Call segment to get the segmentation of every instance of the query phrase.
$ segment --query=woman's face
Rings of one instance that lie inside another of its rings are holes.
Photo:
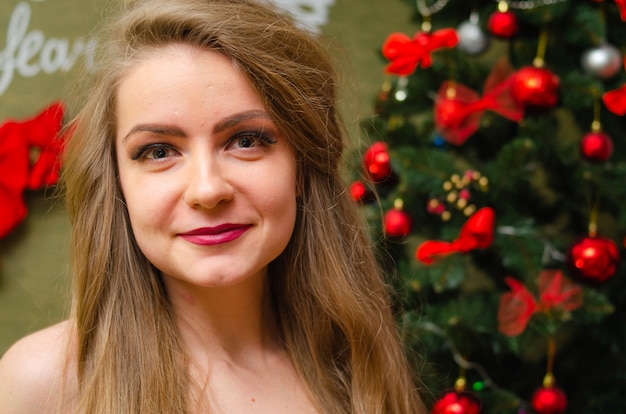
[[[177,43],[158,50],[135,67],[121,82],[117,96],[116,149],[121,186],[137,243],[150,262],[161,271],[166,283],[184,286],[214,287],[233,286],[252,277],[264,277],[267,265],[284,250],[293,232],[296,214],[296,167],[292,150],[245,77],[236,70],[230,60],[220,54]]]

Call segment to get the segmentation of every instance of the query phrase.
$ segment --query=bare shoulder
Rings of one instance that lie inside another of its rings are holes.
[[[33,413],[56,413],[60,407],[61,395],[70,391],[67,386],[72,382],[64,379],[71,371],[68,366],[68,353],[70,349],[71,324],[66,321],[34,333],[16,342],[0,359],[0,412],[7,414],[18,413],[22,414]]]

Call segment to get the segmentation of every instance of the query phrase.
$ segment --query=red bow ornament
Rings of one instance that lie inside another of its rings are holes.
[[[10,121],[0,126],[0,238],[4,237],[20,222],[26,217],[27,212],[27,208],[23,199],[22,194],[26,187],[28,182],[29,162],[29,150],[25,142],[19,139],[15,139],[15,131],[20,127],[17,122]]]
[[[420,63],[423,69],[430,67],[432,63],[431,53],[441,48],[450,48],[456,46],[458,42],[458,37],[455,29],[442,29],[432,33],[422,32],[416,33],[412,39],[404,33],[393,33],[388,36],[382,47],[382,53],[390,62],[385,71],[389,73],[403,76],[412,74]]]
[[[506,336],[517,336],[524,331],[532,316],[536,313],[544,313],[550,315],[557,313],[570,312],[582,306],[583,300],[583,292],[581,287],[572,282],[564,276],[561,271],[545,270],[539,274],[538,282],[539,300],[537,301],[533,295],[520,281],[510,277],[505,278],[506,284],[511,288],[510,292],[504,293],[501,297],[498,312],[498,330]]]
[[[60,162],[60,156],[62,152],[65,141],[65,137],[59,136],[63,120],[64,112],[64,106],[60,103],[54,103],[42,111],[39,115],[23,124],[23,129],[21,133],[30,145],[31,149],[35,148],[38,152],[38,156],[31,167],[28,185],[28,189],[35,190],[56,184],[59,178]]]
[[[450,81],[443,82],[440,88],[435,102],[434,117],[438,133],[449,143],[459,146],[463,144],[479,127],[481,117],[487,109],[516,122],[522,121],[523,115],[523,107],[510,93],[513,76],[509,75],[503,65],[497,65],[485,84],[483,97],[481,98],[478,93],[463,85]]]
[[[625,85],[617,89],[606,92],[603,94],[602,99],[605,105],[609,111],[619,116],[623,116],[626,115],[626,85]],[[624,58],[624,66],[626,69],[626,58]],[[625,8],[626,6],[626,0],[624,0]]]
[[[620,17],[622,21],[626,21],[626,0],[615,0],[615,2],[617,5],[619,9],[620,13]]]
[[[603,101],[608,110],[617,115],[622,116],[626,115],[626,85],[625,85],[617,89],[609,91],[603,94]]]
[[[484,249],[489,247],[493,241],[495,218],[495,213],[493,209],[489,207],[484,207],[475,212],[466,222],[461,228],[458,239],[450,242],[430,240],[423,243],[416,249],[416,258],[423,263],[428,265],[432,264],[437,257],[454,253],[466,253],[475,249]]]
[[[8,121],[0,126],[0,239],[6,235],[26,217],[27,208],[23,198],[23,192],[27,189],[39,189],[57,182],[60,165],[58,160],[62,147],[62,139],[58,136],[63,116],[63,106],[59,103],[55,103],[33,118],[23,121]],[[32,154],[36,154],[34,161],[31,166]]]

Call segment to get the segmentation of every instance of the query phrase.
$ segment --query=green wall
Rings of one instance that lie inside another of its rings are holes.
[[[68,56],[89,38],[89,33],[99,20],[99,10],[103,9],[104,1],[86,0],[41,0],[35,1],[1,0],[0,5],[0,87],[0,124],[12,120],[24,120],[33,116],[53,102],[66,99],[81,66],[89,61],[79,53],[73,65],[67,64],[71,56],[61,59],[62,53],[50,54],[45,51],[60,50],[67,44]],[[62,200],[52,198],[53,190],[30,192],[25,193],[29,213],[25,221],[6,237],[0,240],[0,353],[21,336],[59,320],[66,314],[68,301],[67,256],[69,226]]]

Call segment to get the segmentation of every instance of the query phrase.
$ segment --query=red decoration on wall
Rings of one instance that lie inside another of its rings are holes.
[[[0,238],[5,236],[19,223],[27,216],[27,209],[22,194],[28,183],[29,157],[29,152],[28,147],[25,143],[17,134],[19,123],[10,121],[0,126]]]
[[[62,152],[65,141],[64,137],[58,135],[62,125],[64,113],[64,106],[60,103],[55,103],[44,110],[35,118],[24,123],[24,129],[22,133],[28,141],[31,148],[37,148],[39,155],[31,167],[27,189],[35,190],[56,184],[59,178],[60,162],[60,155]]]
[[[581,287],[572,282],[564,276],[561,271],[545,270],[539,274],[538,283],[539,300],[537,301],[532,293],[518,280],[511,277],[505,277],[505,283],[511,288],[510,292],[504,293],[501,297],[497,316],[498,320],[498,330],[506,336],[516,336],[522,333],[533,315],[538,312],[550,313],[555,311],[568,312],[579,308],[583,302],[583,292]]]
[[[399,75],[409,75],[413,73],[420,64],[424,68],[431,67],[432,61],[431,53],[441,48],[450,48],[456,46],[458,42],[458,37],[455,29],[441,29],[432,33],[418,32],[411,38],[405,34],[401,33],[393,33],[388,36],[382,47],[382,53],[390,62],[386,69],[387,73]]]
[[[23,193],[26,189],[35,190],[57,183],[60,164],[59,159],[63,144],[63,138],[59,136],[62,123],[64,109],[62,103],[54,103],[33,118],[22,121],[9,120],[0,126],[0,238],[4,237],[11,231],[26,217],[27,209],[23,197]]]
[[[466,222],[461,229],[458,238],[452,242],[438,241],[427,241],[421,244],[416,251],[416,258],[420,261],[426,264],[432,264],[437,257],[457,252],[460,253],[466,253],[475,249],[484,249],[489,247],[493,243],[493,238],[495,219],[495,213],[493,209],[489,207],[484,207],[474,213]]]

